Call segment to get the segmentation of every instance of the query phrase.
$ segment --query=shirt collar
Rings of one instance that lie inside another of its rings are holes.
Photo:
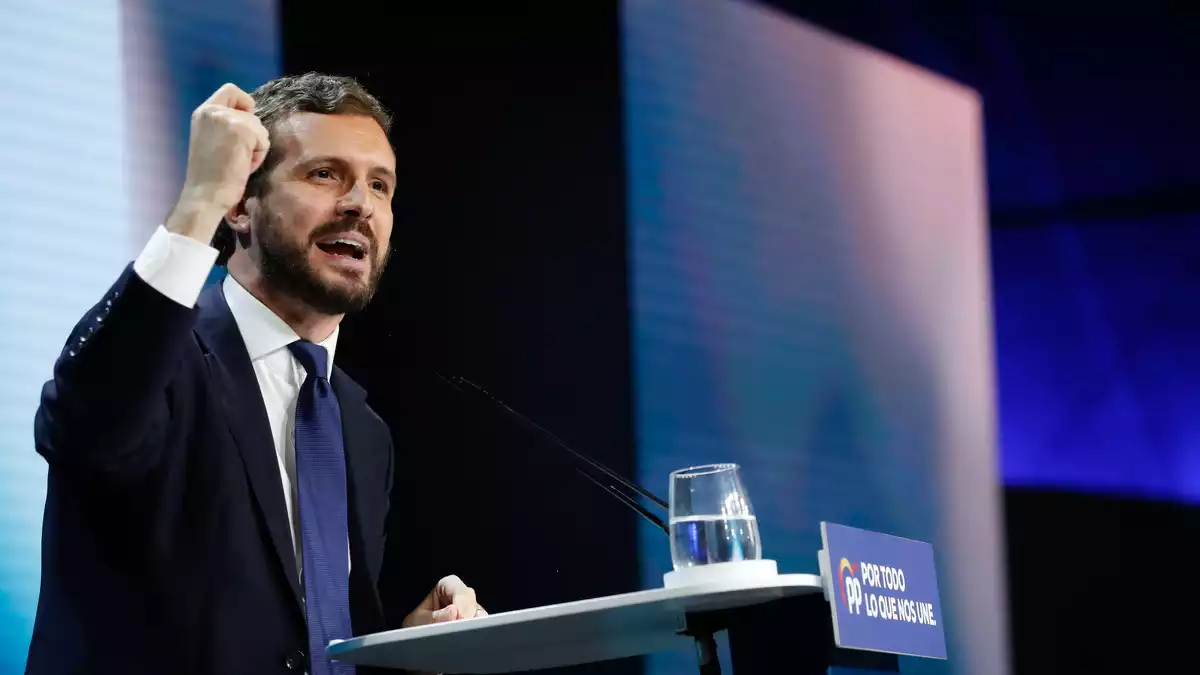
[[[300,338],[291,327],[247,290],[231,275],[227,274],[222,284],[227,303],[245,343],[251,362],[256,361],[278,350],[283,349]],[[327,339],[318,344],[327,350],[328,378],[332,377],[334,357],[340,326],[337,326]]]

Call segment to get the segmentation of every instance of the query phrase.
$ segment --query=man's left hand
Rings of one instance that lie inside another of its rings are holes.
[[[454,574],[441,579],[420,605],[403,620],[402,627],[410,627],[474,617],[488,614],[477,602],[475,591]]]

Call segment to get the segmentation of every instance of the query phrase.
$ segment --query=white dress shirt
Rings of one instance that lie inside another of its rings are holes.
[[[302,555],[297,508],[296,470],[294,436],[295,411],[300,387],[306,376],[305,369],[286,346],[300,338],[295,331],[228,274],[223,282],[225,298],[242,336],[262,395],[275,447],[296,557],[298,570],[302,573]],[[149,285],[185,307],[194,307],[218,255],[217,249],[185,236],[169,232],[160,225],[134,263],[134,272]],[[340,328],[335,328],[332,334],[319,344],[329,352],[327,377],[332,377],[333,359]]]

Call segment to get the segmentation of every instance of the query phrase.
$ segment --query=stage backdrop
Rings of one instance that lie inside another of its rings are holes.
[[[932,542],[936,549],[950,661],[905,660],[904,672],[1007,673],[1005,589],[996,448],[981,102],[973,91],[768,9],[742,2],[682,3],[669,0],[625,0],[623,8],[636,414],[640,481],[665,494],[670,470],[706,462],[739,462],[759,518],[764,552],[789,572],[816,572],[821,519]],[[657,587],[671,563],[663,534],[646,527],[641,536],[643,583]],[[693,673],[694,655],[688,650],[647,660],[648,673]]]
[[[0,354],[0,543],[0,673],[22,673],[36,608],[40,574],[40,532],[45,493],[45,462],[33,450],[32,422],[41,390],[73,324],[103,293],[138,251],[172,204],[184,171],[189,111],[225,80],[252,88],[278,71],[275,5],[272,0],[207,0],[203,4],[155,0],[56,0],[38,3],[0,0],[0,92],[0,201],[7,210],[0,226],[7,240],[20,246],[0,269],[0,324],[6,327]]]

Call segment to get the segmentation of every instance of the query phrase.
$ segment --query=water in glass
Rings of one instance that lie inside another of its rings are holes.
[[[752,515],[747,517],[693,516],[669,520],[669,528],[671,533],[673,565],[675,569],[697,565],[745,560],[755,560],[761,557],[757,519]]]
[[[671,475],[669,525],[673,566],[675,570],[698,565],[760,559],[762,554],[757,520],[739,474],[739,467],[735,464],[712,464],[673,471]]]

